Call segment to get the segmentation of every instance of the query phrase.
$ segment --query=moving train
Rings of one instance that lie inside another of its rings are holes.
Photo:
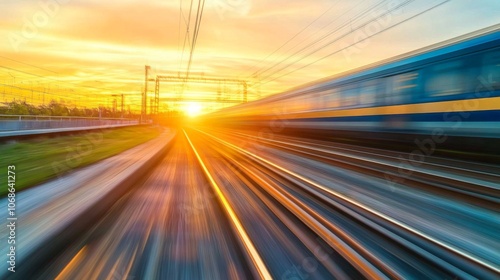
[[[500,141],[500,24],[435,45],[389,60],[316,82],[259,100],[228,108],[211,114],[207,117],[225,125],[269,127],[272,132],[278,119],[287,131],[298,133],[359,137],[373,140],[414,141],[416,136],[421,137],[438,135],[443,138],[454,138],[457,150],[462,150],[466,145],[472,152],[476,148],[489,148],[499,151]]]

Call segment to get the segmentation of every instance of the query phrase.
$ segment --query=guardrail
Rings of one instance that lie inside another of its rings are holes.
[[[121,125],[130,125],[139,124],[139,120],[135,119],[119,118],[104,118],[84,117],[62,116],[51,116],[29,115],[0,115],[0,131],[14,131],[21,130],[44,129],[54,129],[61,128],[82,127],[104,126]]]

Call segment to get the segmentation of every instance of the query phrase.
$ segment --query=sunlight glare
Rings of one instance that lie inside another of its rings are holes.
[[[198,103],[188,103],[185,107],[184,112],[190,117],[194,117],[200,114],[202,110],[202,106]]]

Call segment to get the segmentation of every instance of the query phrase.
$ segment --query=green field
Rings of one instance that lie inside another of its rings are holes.
[[[39,138],[30,140],[12,141],[0,144],[1,165],[0,174],[0,196],[6,195],[8,186],[7,175],[9,165],[15,165],[15,185],[17,191],[39,184],[49,179],[64,175],[70,170],[88,165],[117,154],[156,137],[162,132],[159,128],[140,126],[142,127],[129,127],[103,130],[73,135],[50,138]]]

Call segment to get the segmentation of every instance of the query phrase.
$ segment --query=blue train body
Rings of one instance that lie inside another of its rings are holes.
[[[262,124],[276,118],[285,119],[288,127],[296,129],[307,129],[382,133],[389,132],[420,134],[430,134],[438,130],[446,135],[463,137],[500,138],[500,25],[481,31],[481,35],[466,36],[445,42],[389,61],[324,80],[266,98],[226,109],[208,116],[221,121],[225,121],[235,124]]]

